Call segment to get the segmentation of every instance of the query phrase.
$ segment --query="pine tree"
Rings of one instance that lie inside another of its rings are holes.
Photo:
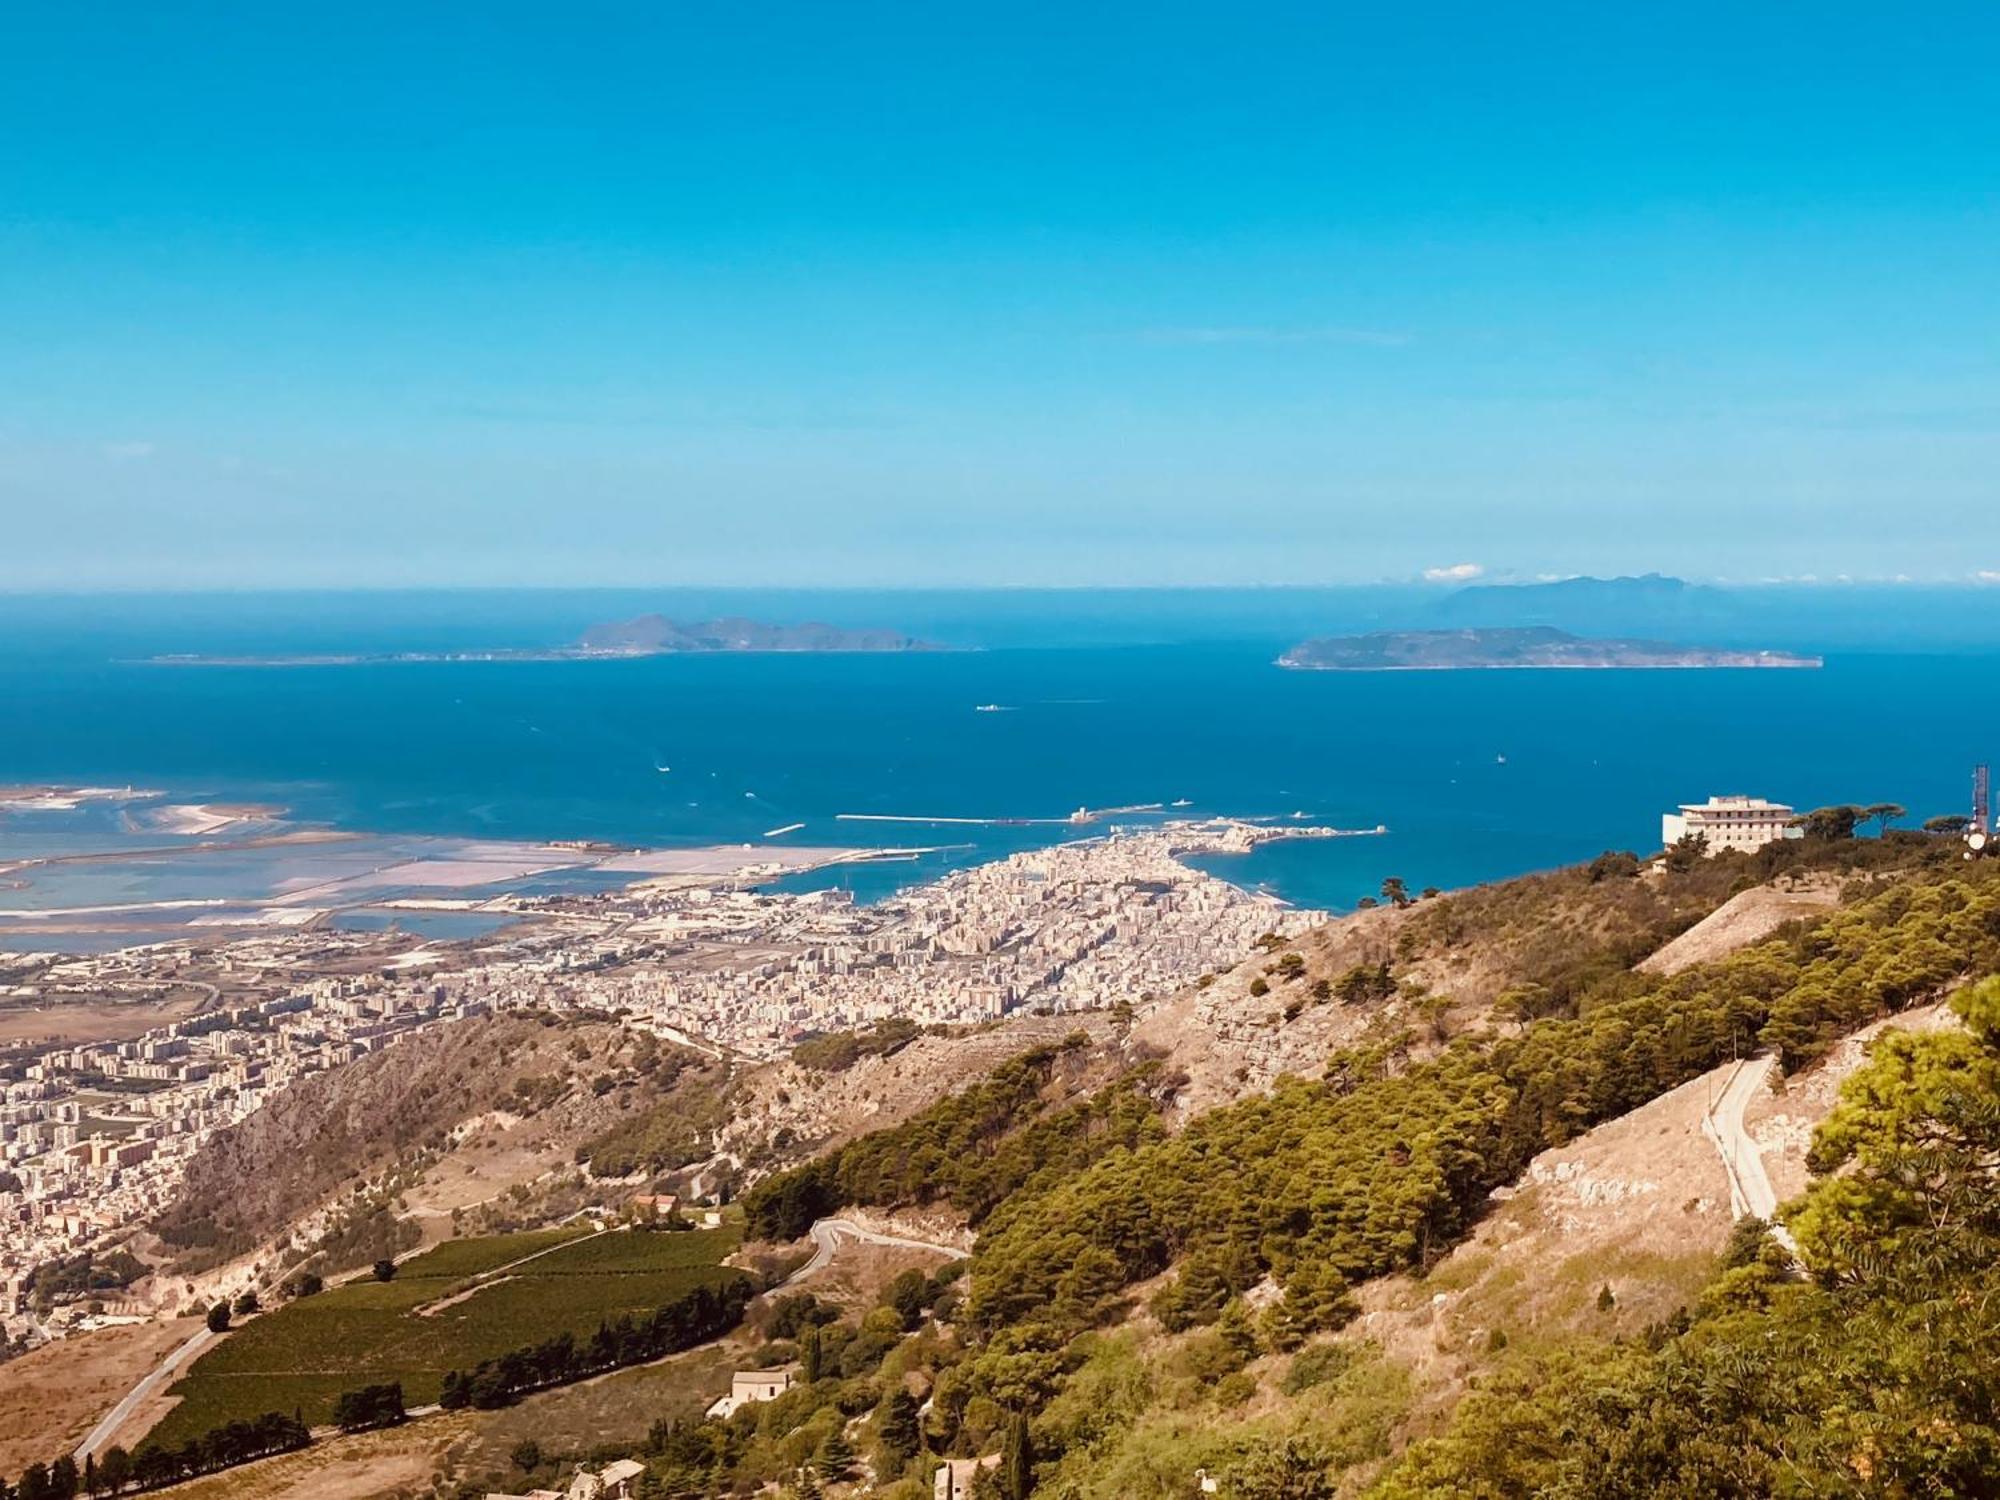
[[[854,1451],[840,1426],[834,1426],[819,1445],[811,1465],[823,1481],[832,1483],[844,1480],[853,1470],[855,1463]]]

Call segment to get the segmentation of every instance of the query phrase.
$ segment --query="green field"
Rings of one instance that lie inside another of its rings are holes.
[[[519,1259],[589,1235],[587,1226],[571,1226],[553,1229],[448,1240],[404,1263],[398,1278],[471,1277]]]
[[[296,1408],[314,1426],[329,1421],[334,1399],[344,1391],[375,1382],[400,1381],[411,1407],[436,1401],[442,1375],[567,1331],[583,1338],[624,1314],[644,1315],[703,1281],[717,1282],[739,1274],[718,1265],[741,1241],[738,1227],[681,1232],[612,1231],[598,1236],[562,1229],[447,1242],[406,1263],[391,1283],[365,1279],[334,1288],[245,1323],[202,1357],[170,1391],[183,1399],[148,1436],[163,1443],[182,1443],[228,1421]],[[476,1279],[531,1254],[537,1258],[482,1282]],[[416,1311],[462,1293],[463,1299],[425,1315]]]

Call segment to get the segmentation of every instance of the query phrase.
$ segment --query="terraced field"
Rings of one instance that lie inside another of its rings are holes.
[[[148,1439],[180,1444],[228,1421],[295,1409],[314,1426],[328,1422],[337,1395],[365,1384],[400,1380],[409,1406],[435,1402],[443,1375],[566,1331],[585,1339],[603,1322],[646,1313],[704,1282],[719,1282],[741,1274],[718,1264],[740,1242],[740,1229],[731,1226],[709,1231],[675,1232],[557,1230],[450,1241],[406,1263],[392,1282],[356,1281],[246,1322],[195,1363],[170,1392],[182,1398]]]

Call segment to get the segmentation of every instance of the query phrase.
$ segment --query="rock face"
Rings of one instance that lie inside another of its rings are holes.
[[[622,655],[733,652],[901,652],[939,649],[931,644],[892,631],[876,629],[847,629],[819,623],[780,625],[733,617],[693,623],[676,622],[656,613],[590,627],[578,641],[583,652]]]
[[[1288,650],[1277,661],[1281,667],[1306,670],[1359,671],[1476,669],[1481,668],[1817,668],[1822,659],[1779,652],[1726,650],[1650,641],[1580,637],[1549,626],[1388,632],[1310,639]]]

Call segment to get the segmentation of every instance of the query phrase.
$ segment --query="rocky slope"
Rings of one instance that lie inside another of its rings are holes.
[[[702,1063],[613,1023],[516,1012],[429,1028],[370,1058],[302,1081],[232,1128],[219,1133],[195,1157],[176,1200],[155,1220],[154,1232],[181,1270],[195,1270],[243,1254],[315,1214],[337,1195],[396,1170],[403,1186],[415,1182],[418,1170],[467,1142],[466,1125],[533,1122],[525,1137],[556,1157],[656,1098],[662,1056]]]

